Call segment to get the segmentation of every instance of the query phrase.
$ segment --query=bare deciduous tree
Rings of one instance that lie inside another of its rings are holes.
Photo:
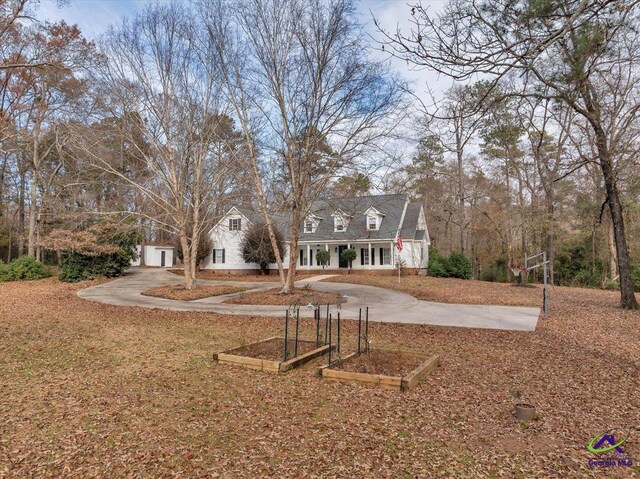
[[[431,15],[420,2],[411,8],[413,27],[410,34],[384,32],[389,50],[399,57],[419,66],[432,69],[457,80],[468,80],[484,74],[496,85],[510,75],[519,80],[521,96],[553,99],[564,103],[587,121],[593,133],[614,229],[620,279],[621,306],[630,309],[638,309],[633,286],[622,203],[616,177],[615,156],[616,136],[638,121],[640,110],[640,98],[637,94],[640,52],[636,27],[640,19],[638,1],[625,2],[582,0],[544,2],[505,0],[451,0],[440,15]],[[632,86],[633,93],[616,103],[611,95]]]
[[[298,240],[302,223],[315,199],[323,195],[330,181],[346,171],[356,171],[372,161],[383,143],[397,124],[396,109],[401,101],[401,90],[389,73],[385,64],[372,60],[368,54],[362,31],[354,21],[355,15],[352,2],[345,0],[322,1],[318,0],[248,0],[232,4],[216,0],[202,2],[203,17],[209,34],[217,44],[217,60],[223,69],[227,97],[234,106],[244,132],[261,208],[275,251],[277,247],[264,192],[262,163],[267,161],[270,170],[282,177],[283,210],[292,217],[289,233],[289,265],[283,265],[280,255],[275,255],[283,285],[282,293],[289,293],[294,281],[298,257]]]
[[[84,153],[91,164],[119,178],[140,192],[151,205],[154,215],[141,211],[130,212],[146,218],[158,227],[176,236],[181,244],[186,289],[196,288],[197,255],[200,238],[209,230],[218,195],[222,193],[217,189],[228,166],[216,152],[216,145],[224,143],[223,134],[230,122],[221,105],[214,63],[200,61],[208,46],[194,29],[191,12],[182,3],[169,6],[154,5],[147,8],[134,19],[123,23],[109,32],[102,48],[108,59],[99,76],[105,101],[103,105],[117,121],[115,130],[123,142],[134,147],[141,166],[136,171],[122,170],[102,156],[100,151],[103,135],[92,136],[86,133],[78,136]]]

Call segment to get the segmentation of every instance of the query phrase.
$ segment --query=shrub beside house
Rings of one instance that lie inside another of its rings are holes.
[[[32,257],[26,255],[12,261],[11,263],[7,264],[0,262],[0,282],[42,279],[51,276],[52,273],[50,269]]]

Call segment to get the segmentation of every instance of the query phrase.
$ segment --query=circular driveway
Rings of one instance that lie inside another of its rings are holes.
[[[314,290],[341,293],[347,300],[338,311],[335,306],[330,309],[334,312],[340,311],[343,318],[357,319],[359,308],[370,307],[370,320],[382,322],[531,331],[535,329],[540,312],[539,308],[502,306],[445,304],[418,300],[408,294],[371,286],[329,282],[319,282],[330,275],[320,275],[295,282],[297,287],[308,285]],[[192,301],[171,300],[141,295],[144,290],[164,285],[183,284],[183,277],[162,269],[140,268],[131,268],[124,277],[103,284],[77,291],[78,296],[84,299],[108,304],[180,311],[201,311],[228,314],[260,316],[283,316],[287,307],[281,306],[223,304],[225,300],[238,294],[211,297]],[[198,280],[199,284],[213,285],[218,284],[231,284],[258,290],[278,287],[279,282],[259,282]],[[302,317],[313,317],[313,311],[303,307],[299,310]]]

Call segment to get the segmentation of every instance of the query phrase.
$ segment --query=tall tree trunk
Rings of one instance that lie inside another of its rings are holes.
[[[3,160],[2,165],[0,168],[0,220],[4,215],[4,189],[6,172],[8,163],[8,158],[9,156],[6,152],[3,156]]]
[[[292,209],[292,222],[290,230],[290,249],[289,268],[287,272],[286,279],[281,292],[284,294],[290,294],[293,288],[296,272],[298,256],[297,250],[298,248],[298,241],[300,225],[301,221],[299,208],[295,205]]]
[[[618,277],[617,254],[615,239],[615,234],[612,219],[611,221],[611,216],[609,213],[607,223],[607,235],[609,258],[609,271],[610,277],[613,281]]]
[[[41,213],[39,210],[38,213],[36,228],[36,260],[43,262],[43,249],[41,245],[41,230],[42,222]]]
[[[36,234],[38,209],[37,200],[37,188],[39,177],[40,152],[39,150],[40,122],[37,122],[34,127],[33,136],[33,143],[32,162],[31,166],[32,170],[30,189],[29,219],[28,240],[28,255],[35,258],[36,254]]]
[[[615,242],[620,280],[621,306],[626,309],[638,309],[638,304],[634,292],[634,287],[631,275],[631,267],[625,231],[623,211],[619,196],[613,164],[608,147],[606,138],[606,134],[600,126],[593,123],[596,135],[596,144],[605,185],[611,217],[613,225]]]
[[[524,186],[523,181],[520,174],[518,174],[518,185],[519,189],[518,193],[520,205],[520,210],[522,215],[521,222],[522,220],[521,233],[521,253],[522,262],[515,262],[523,267],[524,263],[524,258],[527,253],[527,236],[526,225],[527,223],[525,215],[525,209]],[[520,271],[520,283],[528,283],[528,275],[526,271]]]
[[[24,254],[24,250],[25,240],[24,236],[25,230],[25,221],[26,217],[25,213],[26,191],[26,173],[25,160],[24,155],[22,160],[23,164],[20,173],[19,205],[18,208],[18,235],[17,256],[19,257]]]
[[[189,237],[186,228],[182,227],[179,233],[179,238],[183,253],[183,268],[185,280],[185,285],[187,290],[192,290],[196,288],[196,283],[195,268],[193,267],[191,245],[189,243]]]
[[[508,281],[511,281],[513,276],[512,268],[514,267],[514,253],[512,219],[511,194],[511,188],[510,181],[511,179],[509,169],[509,160],[505,158],[505,174],[506,196],[506,210],[507,226],[506,238],[507,244],[506,267],[506,276]]]
[[[36,171],[34,170],[30,186],[30,191],[29,196],[30,200],[29,209],[28,241],[28,255],[35,258],[36,248],[36,238],[37,216],[37,200]]]
[[[474,230],[472,229],[470,236],[471,236],[470,247],[471,258],[472,266],[472,278],[478,280],[480,275],[479,270],[479,260],[477,254],[477,249],[476,242],[474,236]]]
[[[464,256],[465,250],[465,207],[463,173],[463,151],[462,140],[460,136],[462,132],[456,131],[456,143],[457,165],[458,208],[458,213],[460,225],[459,247],[460,251]]]
[[[281,256],[271,217],[269,213],[262,180],[262,174],[258,166],[257,154],[252,140],[247,135],[246,140],[248,148],[254,183],[256,187],[256,191],[259,203],[267,229],[275,257],[279,275],[283,288],[286,288],[287,279],[284,272],[283,258]]]
[[[549,280],[554,285],[554,270],[555,248],[555,204],[554,206],[555,197],[552,185],[549,189],[547,196],[547,212],[548,220],[546,240],[546,248],[549,264],[548,268]]]

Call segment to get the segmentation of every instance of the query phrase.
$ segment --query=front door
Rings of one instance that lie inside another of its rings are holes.
[[[161,251],[161,267],[165,267],[166,259],[166,253],[165,251]]]
[[[342,252],[347,249],[348,249],[348,245],[339,245],[338,248],[339,264],[339,268],[348,268],[348,265],[349,267],[348,261],[344,261],[342,258]]]

